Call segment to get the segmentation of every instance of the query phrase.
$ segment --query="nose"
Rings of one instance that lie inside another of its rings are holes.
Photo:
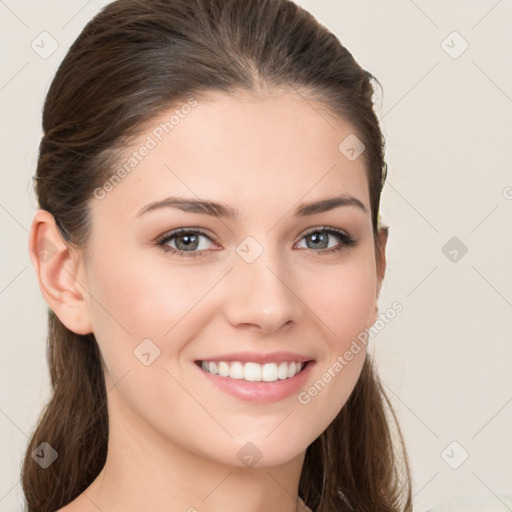
[[[283,254],[267,248],[253,261],[237,254],[234,259],[234,267],[227,276],[228,299],[225,305],[225,314],[231,325],[259,331],[265,334],[270,334],[289,324],[297,323],[304,313],[299,295],[298,285],[293,275],[292,269],[287,266]]]

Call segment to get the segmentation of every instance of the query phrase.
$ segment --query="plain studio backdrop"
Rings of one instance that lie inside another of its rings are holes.
[[[412,464],[415,510],[420,511],[454,497],[512,495],[512,269],[512,35],[512,2],[508,0],[451,1],[435,0],[304,0],[300,3],[340,38],[361,65],[381,81],[385,94],[378,93],[377,111],[387,142],[388,179],[382,197],[381,218],[390,228],[387,256],[388,267],[379,304],[382,313],[399,301],[404,308],[372,338],[370,346],[404,432]],[[1,441],[0,480],[0,511],[21,511],[22,499],[19,470],[28,438],[49,395],[49,378],[46,361],[46,310],[28,254],[28,229],[37,205],[30,180],[35,171],[44,96],[63,56],[86,23],[108,2],[97,0],[15,0],[0,1],[0,42],[3,49],[0,81],[1,161],[0,211],[1,239],[0,298],[2,336],[0,422]],[[504,504],[495,496],[496,510],[508,510]]]

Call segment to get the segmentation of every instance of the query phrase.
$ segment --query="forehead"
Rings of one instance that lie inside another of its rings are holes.
[[[115,207],[123,216],[134,217],[147,203],[173,195],[212,199],[229,204],[242,213],[266,207],[279,210],[297,203],[340,194],[355,195],[369,208],[368,189],[364,158],[349,159],[340,148],[348,138],[354,137],[354,128],[345,120],[332,114],[322,103],[309,99],[293,90],[275,90],[255,94],[241,93],[232,94],[210,93],[176,105],[150,121],[139,136],[121,158],[116,169],[112,169],[112,176],[122,174],[108,190],[104,199],[92,205],[98,212]]]

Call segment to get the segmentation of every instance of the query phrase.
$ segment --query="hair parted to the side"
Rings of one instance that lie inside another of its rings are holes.
[[[95,189],[102,186],[115,168],[117,156],[156,116],[193,96],[200,98],[202,93],[246,91],[250,93],[273,87],[291,87],[308,98],[320,100],[329,110],[351,123],[365,147],[363,155],[367,167],[376,259],[381,257],[378,234],[379,199],[386,177],[385,144],[373,106],[373,75],[361,67],[339,40],[310,14],[290,0],[118,0],[104,7],[86,26],[67,53],[50,86],[43,109],[43,130],[34,187],[40,207],[53,215],[66,244],[86,251],[90,229],[89,205]],[[100,472],[106,460],[108,437],[108,409],[101,355],[94,334],[80,335],[69,331],[52,311],[48,310],[47,354],[53,394],[40,417],[27,449],[21,475],[28,512],[54,512],[81,494]],[[327,429],[307,448],[298,494],[314,512],[408,512],[412,510],[410,474],[402,435],[389,401],[367,354],[361,375],[348,401]],[[41,442],[47,442],[60,454],[57,460],[44,470],[30,456]]]

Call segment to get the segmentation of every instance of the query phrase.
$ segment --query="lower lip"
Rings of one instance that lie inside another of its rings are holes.
[[[223,377],[204,371],[201,367],[194,363],[194,365],[207,379],[221,390],[239,399],[250,402],[265,403],[277,402],[298,393],[308,378],[314,365],[314,361],[309,361],[301,371],[293,377],[272,382],[252,382],[241,379],[235,379],[228,377]]]

